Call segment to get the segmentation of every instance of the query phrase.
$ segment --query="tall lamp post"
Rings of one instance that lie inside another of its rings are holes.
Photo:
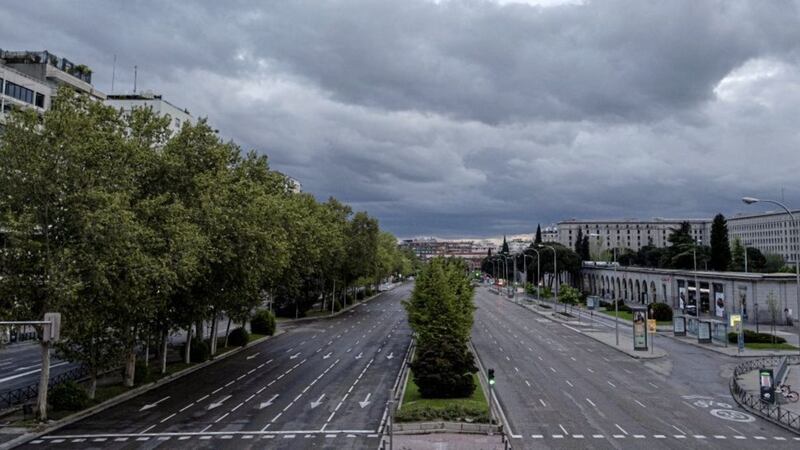
[[[699,240],[693,242],[693,256],[694,268],[695,290],[695,311],[699,320],[701,309],[701,294],[698,279],[697,270],[696,249],[701,240],[697,239]]]
[[[523,260],[523,264],[525,268],[525,281],[524,285],[528,284],[527,283],[527,275],[528,269],[527,260],[526,258],[530,257],[533,261],[533,257],[524,252],[524,249],[522,252]]]
[[[557,307],[558,301],[558,280],[557,273],[558,275],[557,266],[557,255],[556,250],[554,247],[542,244],[539,244],[538,247],[541,248],[547,248],[553,251],[554,273],[553,272],[555,291],[555,302]]]
[[[760,199],[752,197],[743,197],[742,200],[745,204],[751,204],[761,202],[772,203],[784,209],[789,216],[792,222],[794,222],[797,234],[797,238],[800,239],[800,224],[797,223],[794,214],[782,203],[777,201],[764,199]],[[796,281],[796,311],[800,309],[800,259],[795,255]],[[791,249],[790,243],[789,230],[787,226],[786,231],[786,237],[787,245]],[[800,339],[800,331],[798,331],[798,336]]]

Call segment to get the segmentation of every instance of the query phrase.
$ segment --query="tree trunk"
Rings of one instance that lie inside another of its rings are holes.
[[[226,328],[225,339],[225,347],[229,346],[228,345],[228,342],[231,324],[231,319],[229,316]]]
[[[191,343],[192,333],[192,329],[191,325],[187,328],[187,333],[185,349],[185,361],[186,365],[191,363],[190,356]]]
[[[169,333],[167,329],[162,332],[161,355],[161,374],[166,374],[167,358],[167,349]]]
[[[128,350],[128,353],[125,367],[124,382],[124,386],[129,387],[134,387],[135,378],[135,370],[136,356],[135,345],[133,342]]]
[[[216,355],[217,345],[217,315],[216,309],[212,317],[211,330],[210,353],[212,357]]]
[[[90,380],[89,387],[87,392],[89,399],[94,400],[96,395],[97,381],[97,372],[96,368],[92,367],[89,374],[90,376]]]
[[[150,335],[149,332],[146,336],[145,342],[145,346],[144,365],[145,367],[149,367],[150,346]]]
[[[40,377],[37,401],[37,418],[41,421],[47,420],[47,398],[49,381],[50,363],[50,346],[49,342],[41,342],[42,366]]]
[[[195,325],[195,337],[202,341],[205,337],[205,331],[204,322],[203,320],[199,320]]]

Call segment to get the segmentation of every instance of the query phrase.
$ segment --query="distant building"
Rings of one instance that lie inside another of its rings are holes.
[[[592,220],[582,220],[572,219],[558,222],[557,238],[559,243],[570,248],[574,247],[579,228],[584,236],[590,234],[590,243],[602,249],[627,248],[637,251],[643,246],[650,245],[657,247],[665,247],[669,246],[668,238],[674,229],[678,229],[683,222],[690,222],[692,238],[704,245],[709,245],[710,239],[711,219],[677,219],[655,218],[650,220],[630,219]]]
[[[105,100],[106,95],[92,85],[92,70],[83,64],[76,64],[66,58],[62,58],[46,51],[10,51],[0,50],[0,62],[4,65],[37,81],[50,87],[53,93],[60,85],[66,85],[78,91],[89,95],[100,100]]]
[[[153,112],[163,117],[170,117],[169,129],[173,135],[179,132],[184,123],[194,123],[195,120],[187,109],[182,109],[163,99],[162,95],[158,95],[151,92],[144,92],[140,94],[112,94],[108,95],[105,103],[124,112],[129,112],[135,108],[152,108]]]
[[[797,232],[798,221],[792,221],[788,214],[783,211],[778,212],[770,211],[770,212],[751,214],[742,214],[727,218],[730,241],[739,238],[743,245],[756,248],[765,254],[777,254],[782,256],[787,263],[796,263],[800,254],[800,237]],[[796,217],[800,217],[800,209],[792,212]]]
[[[543,229],[541,229],[542,242],[559,242],[558,238],[559,236],[558,229],[555,225],[551,227],[546,227]]]
[[[484,242],[453,240],[439,240],[435,238],[417,238],[415,239],[407,239],[400,242],[400,248],[410,248],[421,260],[426,261],[438,256],[460,258],[466,260],[470,265],[470,267],[479,267],[483,258],[487,256],[489,251],[494,247]]]
[[[302,191],[302,185],[299,180],[289,176],[286,176],[289,189],[292,193],[301,193]]]
[[[99,100],[105,99],[105,94],[94,88],[91,83],[91,70],[83,65],[73,63],[65,58],[61,58],[46,51],[9,51],[0,49],[0,133],[4,126],[7,114],[13,107],[34,108],[37,112],[42,113],[50,108],[52,98],[59,86],[66,85],[80,92],[86,93]]]

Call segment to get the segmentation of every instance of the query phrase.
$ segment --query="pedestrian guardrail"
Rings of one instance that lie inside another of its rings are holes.
[[[711,333],[712,341],[716,342],[727,347],[728,345],[728,326],[727,322],[717,321],[711,321],[712,328]]]
[[[30,385],[0,393],[0,409],[8,408],[23,404],[32,399],[35,399],[38,395],[38,382]],[[81,379],[89,375],[89,369],[85,366],[78,366],[51,377],[48,384],[50,389],[59,384],[69,381]]]
[[[741,407],[774,423],[789,429],[795,432],[800,432],[800,415],[786,410],[779,405],[775,405],[762,401],[759,395],[753,395],[739,385],[738,378],[743,374],[748,372],[766,367],[776,367],[783,363],[788,364],[800,364],[800,356],[786,356],[784,357],[773,357],[761,358],[747,361],[735,367],[733,375],[730,381],[729,387],[734,399]]]
[[[688,335],[697,336],[699,327],[699,319],[695,317],[687,317],[687,319],[686,330]]]
[[[783,380],[788,370],[788,366],[789,366],[787,357],[783,357],[775,372],[775,383],[779,386],[783,384]]]

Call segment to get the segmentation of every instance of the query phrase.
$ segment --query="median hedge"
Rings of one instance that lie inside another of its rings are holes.
[[[269,310],[261,309],[256,312],[250,322],[250,328],[253,333],[270,336],[274,334],[276,326],[275,316]]]
[[[760,343],[769,344],[773,343],[780,344],[787,343],[784,338],[765,333],[758,333],[752,330],[744,329],[744,343]],[[738,334],[734,332],[728,332],[728,339],[729,343],[738,343]]]

